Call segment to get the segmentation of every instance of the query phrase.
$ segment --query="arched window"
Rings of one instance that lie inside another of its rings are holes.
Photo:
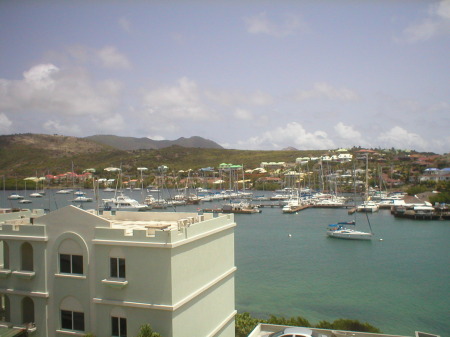
[[[21,249],[21,270],[26,271],[33,271],[34,260],[33,257],[33,248],[30,243],[26,242],[22,244]]]
[[[72,297],[66,297],[62,302],[60,306],[60,320],[61,328],[67,330],[81,331],[85,331],[85,321],[84,312],[82,307],[78,300]]]
[[[0,254],[2,255],[0,261],[0,268],[5,269],[9,269],[9,259],[10,261],[9,252],[9,246],[7,242],[3,240],[3,241],[0,242]]]
[[[22,319],[23,323],[34,323],[35,321],[34,303],[32,299],[29,297],[25,297],[22,301]]]
[[[10,301],[8,296],[4,294],[1,294],[0,297],[0,321],[10,322]]]
[[[59,272],[66,274],[73,274],[82,275],[84,274],[83,261],[83,255],[82,250],[78,243],[70,239],[65,239],[59,247]]]

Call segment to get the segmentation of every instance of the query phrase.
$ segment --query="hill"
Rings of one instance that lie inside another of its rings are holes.
[[[122,150],[158,149],[165,148],[175,145],[190,148],[209,148],[222,149],[223,147],[216,143],[210,140],[195,136],[195,137],[186,138],[182,137],[176,140],[154,140],[147,138],[123,137],[112,135],[95,135],[93,136],[85,137],[85,139],[101,144],[110,146]]]
[[[155,171],[159,165],[169,166],[170,170],[176,170],[197,169],[205,167],[217,167],[223,162],[243,165],[251,168],[258,167],[260,163],[264,161],[268,162],[275,161],[294,162],[296,158],[301,156],[322,154],[327,151],[264,151],[230,150],[219,148],[212,148],[186,147],[175,145],[159,149],[137,150],[121,150],[92,141],[88,138],[80,138],[57,135],[23,134],[0,136],[0,175],[24,177],[47,174],[58,174],[71,171],[73,162],[75,172],[79,173],[88,168],[95,168],[98,172],[109,166],[122,166],[124,172],[135,174],[136,168],[142,166]]]
[[[0,173],[10,176],[12,175],[25,176],[36,175],[37,171],[39,175],[56,172],[59,173],[70,171],[74,161],[76,168],[88,169],[92,163],[101,164],[105,165],[112,160],[116,161],[121,159],[126,160],[129,156],[128,152],[122,151],[81,138],[56,135],[28,134],[17,134],[0,136]]]

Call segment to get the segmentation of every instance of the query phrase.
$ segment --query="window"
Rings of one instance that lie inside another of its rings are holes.
[[[77,312],[65,310],[61,310],[61,325],[62,329],[81,331],[84,331],[84,313],[82,312]]]
[[[60,273],[78,274],[82,275],[83,273],[83,256],[79,255],[61,254],[60,255]]]
[[[126,277],[125,266],[125,259],[123,258],[110,258],[110,277],[115,278],[124,278]]]
[[[0,245],[2,246],[0,249],[1,249],[3,253],[2,257],[3,257],[1,261],[0,259],[0,267],[4,269],[9,269],[9,247],[6,241],[1,241]]]
[[[33,300],[29,297],[25,297],[22,301],[22,322],[25,323],[34,323],[35,321],[35,317],[34,304]]]
[[[8,295],[2,294],[0,296],[0,321],[4,321],[9,322],[10,320],[10,303]]]
[[[33,248],[30,243],[26,242],[22,244],[21,249],[21,269],[24,271],[33,271]]]
[[[111,317],[112,336],[117,337],[126,337],[127,335],[127,323],[126,318],[118,317]]]

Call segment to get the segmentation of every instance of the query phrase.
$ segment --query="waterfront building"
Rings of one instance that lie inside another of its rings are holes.
[[[173,212],[106,212],[99,214],[72,206],[68,206],[44,215],[39,214],[26,216],[0,218],[0,314],[0,328],[26,329],[35,336],[83,336],[89,332],[97,336],[136,336],[142,324],[150,324],[153,330],[165,337],[190,337],[195,336],[234,337],[235,298],[234,293],[234,232],[235,224],[233,214],[220,215]]]

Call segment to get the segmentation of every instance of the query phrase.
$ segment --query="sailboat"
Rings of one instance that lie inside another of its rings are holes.
[[[366,172],[365,193],[365,201],[361,204],[357,206],[356,211],[359,212],[375,212],[379,210],[379,204],[375,202],[371,199],[369,195],[368,180],[368,155],[366,155]]]
[[[26,184],[26,179],[25,182],[25,186],[24,195],[26,196],[19,200],[20,205],[21,204],[27,204],[31,203],[31,200],[27,199],[26,198],[27,193]]]
[[[369,221],[370,233],[356,230],[350,226],[356,226],[356,221],[354,220],[349,222],[340,222],[333,224],[328,225],[327,234],[330,237],[335,238],[355,240],[371,240],[374,234],[373,234]]]
[[[24,199],[24,196],[19,195],[17,191],[17,176],[16,178],[16,191],[17,192],[13,193],[6,198],[9,200],[20,200]]]
[[[356,223],[356,214],[354,220],[346,222],[340,222],[333,224],[328,225],[327,232],[326,231],[327,236],[334,238],[346,239],[353,240],[371,240],[374,234],[373,234],[369,219],[366,212],[366,217],[369,225],[370,231],[369,233],[361,231],[355,229]],[[366,183],[367,181],[367,168],[366,170]],[[354,188],[356,191],[356,186],[354,181]],[[355,178],[355,174],[353,169],[353,175]],[[367,166],[367,160],[366,163]]]

